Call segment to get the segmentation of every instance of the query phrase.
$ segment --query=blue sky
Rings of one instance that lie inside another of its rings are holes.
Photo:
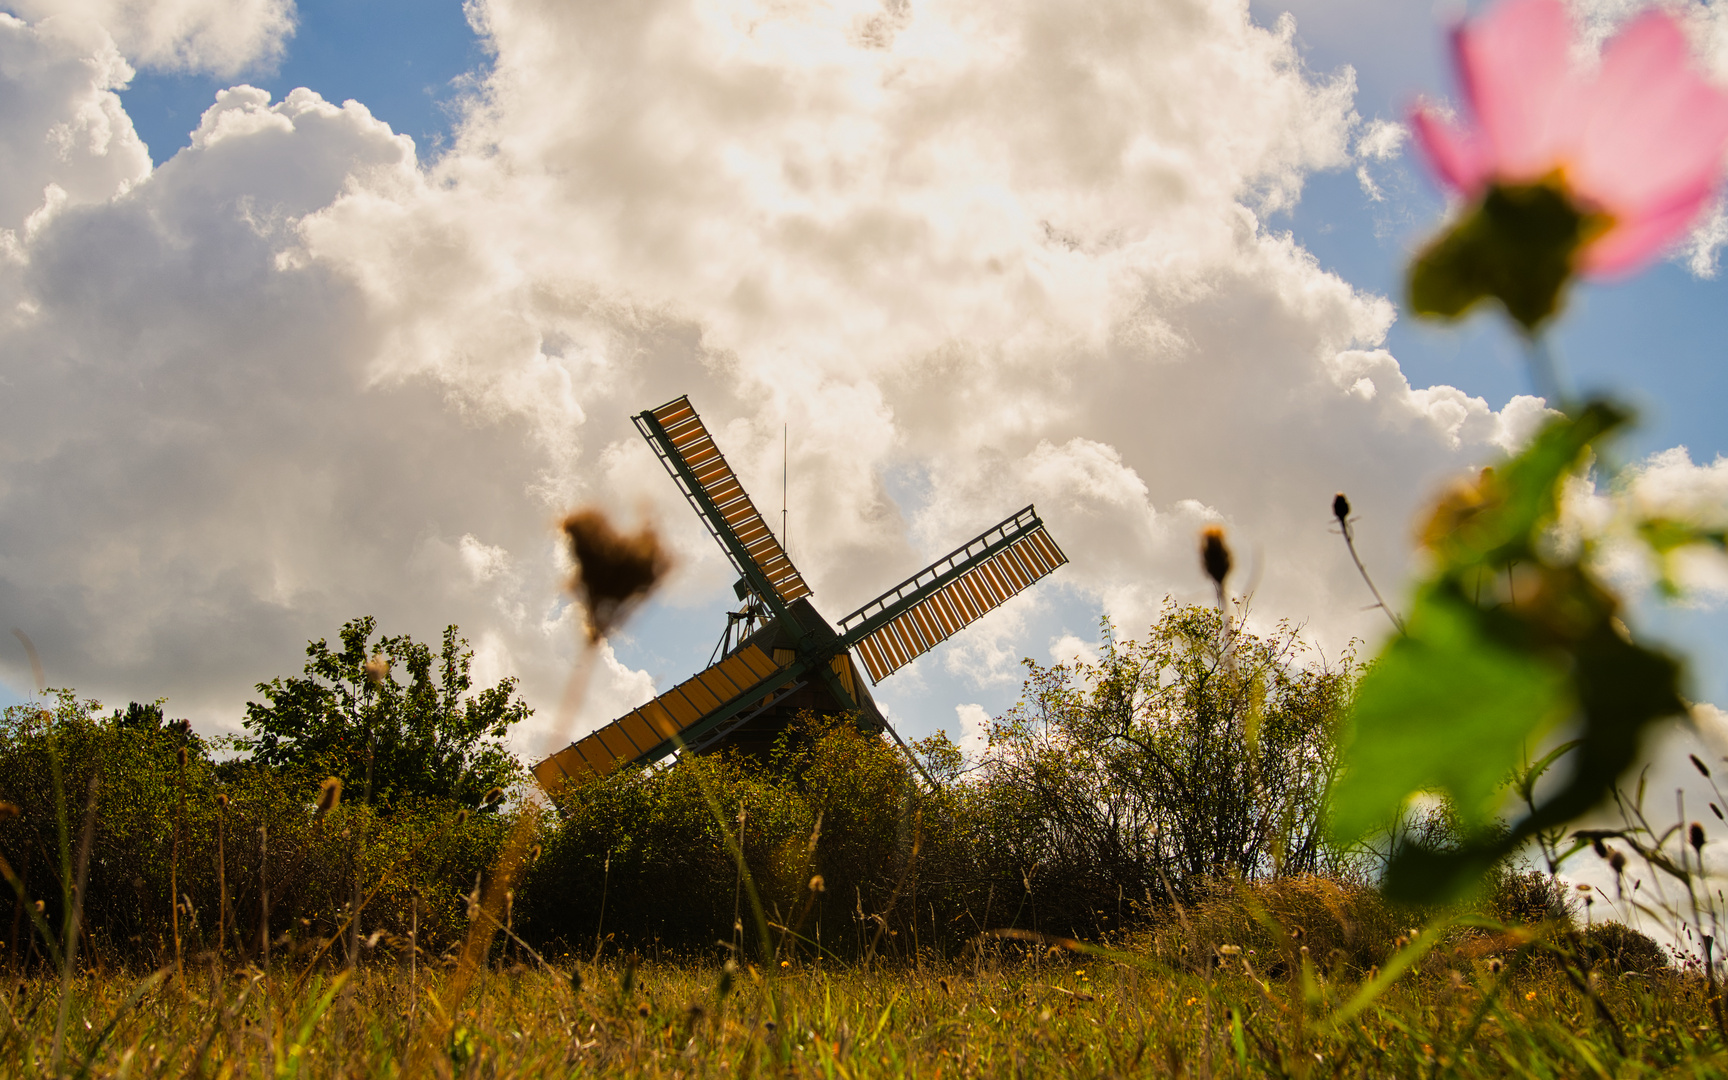
[[[298,5],[296,30],[275,66],[255,66],[237,78],[142,69],[119,97],[158,167],[178,153],[217,92],[244,80],[279,100],[295,87],[307,86],[332,102],[356,99],[393,130],[412,136],[423,166],[449,147],[459,94],[486,77],[491,59],[458,4],[444,0],[308,0]],[[1700,279],[1670,262],[1623,284],[1584,287],[1576,293],[1554,342],[1576,387],[1612,389],[1638,403],[1643,421],[1624,447],[1629,458],[1683,444],[1701,465],[1728,451],[1718,409],[1728,397],[1728,365],[1723,364],[1728,318],[1722,279]],[[1443,204],[1409,153],[1371,167],[1384,199],[1371,199],[1348,166],[1310,174],[1295,210],[1270,215],[1263,227],[1288,231],[1320,264],[1360,290],[1398,299],[1403,264],[1443,213]],[[1311,71],[1324,75],[1349,64],[1357,74],[1356,111],[1365,119],[1399,119],[1416,92],[1448,93],[1441,36],[1430,4],[1338,0],[1253,1],[1250,9],[1257,24],[1269,27],[1290,6],[1301,53]],[[1515,342],[1492,317],[1480,315],[1462,327],[1434,327],[1399,318],[1385,343],[1415,387],[1444,383],[1485,399],[1493,410],[1529,388]],[[645,610],[618,645],[619,662],[649,672],[659,688],[680,680],[704,662],[720,630],[728,590],[717,584]],[[938,725],[954,728],[954,706],[973,702],[998,713],[1015,699],[1012,683],[979,684],[927,661],[914,678],[888,683],[880,695],[915,735]],[[1701,697],[1728,702],[1728,613],[1664,609],[1643,612],[1647,627],[1688,645]],[[1065,586],[1059,578],[1041,587],[1042,600],[1019,649],[1046,659],[1048,641],[1067,633],[1090,641],[1100,609],[1096,590]],[[1358,499],[1367,529],[1379,531],[1383,549],[1405,544],[1404,511],[1378,513],[1370,501]],[[293,666],[293,653],[278,654],[287,664],[235,673],[242,686]],[[892,585],[904,571],[871,565],[866,591]],[[615,411],[656,405],[645,400],[605,404]],[[1317,507],[1315,529],[1324,528],[1323,507]]]

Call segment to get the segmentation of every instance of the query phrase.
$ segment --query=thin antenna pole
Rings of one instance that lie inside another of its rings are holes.
[[[783,519],[781,541],[783,550],[789,559],[789,546],[787,500],[787,484],[789,453],[789,424],[784,424],[783,429],[783,456],[782,515]]]

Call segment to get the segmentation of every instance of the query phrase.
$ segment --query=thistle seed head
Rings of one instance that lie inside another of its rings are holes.
[[[1346,521],[1350,514],[1351,506],[1344,492],[1338,492],[1335,496],[1332,505],[1333,514],[1341,523]]]
[[[1698,821],[1691,824],[1689,831],[1689,837],[1690,843],[1694,850],[1700,852],[1705,842],[1705,834],[1702,826]]]

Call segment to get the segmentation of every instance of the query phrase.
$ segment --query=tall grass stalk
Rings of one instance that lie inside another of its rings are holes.
[[[76,968],[83,897],[87,883],[89,854],[94,836],[99,780],[99,776],[93,773],[90,781],[71,894],[71,902],[65,910],[65,941],[62,951],[58,1016],[52,1046],[52,1061],[55,1075],[60,1075],[65,1034],[72,1000],[72,983]]]

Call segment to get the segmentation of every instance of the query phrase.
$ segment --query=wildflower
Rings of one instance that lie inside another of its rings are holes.
[[[1537,992],[1533,990],[1527,992],[1524,999],[1528,1002],[1534,1002],[1537,997]]]
[[[1242,950],[1239,946],[1227,944],[1218,947],[1219,954],[1223,956],[1230,957],[1240,955]]]
[[[1584,73],[1573,62],[1573,29],[1562,0],[1505,0],[1454,33],[1455,63],[1472,125],[1460,130],[1429,105],[1418,106],[1411,115],[1416,137],[1441,181],[1473,203],[1454,226],[1419,257],[1411,276],[1411,300],[1420,312],[1456,318],[1481,299],[1496,298],[1530,332],[1557,310],[1560,292],[1574,272],[1611,277],[1645,265],[1684,232],[1713,196],[1728,139],[1728,93],[1711,84],[1694,66],[1681,25],[1673,15],[1655,10],[1639,16],[1605,46],[1597,71]]]
[[[809,882],[809,890],[813,893],[820,893],[825,891],[825,880],[822,875],[819,874],[812,876]]]

